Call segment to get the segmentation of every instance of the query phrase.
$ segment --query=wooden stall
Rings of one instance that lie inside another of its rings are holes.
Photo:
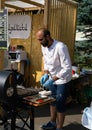
[[[15,38],[11,39],[11,43],[9,43],[13,46],[14,45],[22,45],[27,53],[29,62],[27,63],[25,63],[25,75],[24,73],[25,79],[25,83],[27,87],[34,86],[32,87],[37,86],[39,87],[40,85],[39,81],[42,74],[43,62],[42,58],[41,47],[36,38],[36,33],[39,28],[43,27],[47,27],[51,32],[53,38],[63,41],[68,46],[72,62],[73,62],[74,50],[75,39],[76,27],[76,23],[77,9],[78,5],[76,2],[68,0],[45,0],[44,2],[44,6],[40,6],[42,5],[40,4],[37,5],[41,7],[39,8],[31,8],[25,9],[18,7],[17,6],[15,11],[9,11],[9,15],[29,15],[31,19],[31,25],[30,36],[26,39],[19,39]],[[28,3],[28,0],[20,0]],[[36,4],[38,2],[33,2],[33,4]],[[32,1],[30,0],[29,0],[30,2],[29,1],[30,5]],[[5,4],[5,6],[9,6],[10,5]],[[13,9],[16,6],[12,6]],[[1,64],[0,62],[0,66],[2,66]],[[1,68],[3,69],[3,67],[0,67]],[[1,50],[0,53],[2,53]]]
[[[51,1],[47,1],[46,4],[45,9],[46,7],[45,11],[47,12],[44,13],[45,15],[44,19],[45,18],[44,22],[45,20],[45,24],[51,31],[51,33],[54,38],[64,42],[68,46],[72,62],[73,62],[74,58],[73,55],[74,57],[74,45],[75,41],[76,25],[77,10],[77,6],[78,6],[76,2],[67,0],[49,0]]]

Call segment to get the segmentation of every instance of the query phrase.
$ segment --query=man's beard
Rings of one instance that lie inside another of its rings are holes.
[[[44,47],[48,47],[49,43],[46,39],[45,42],[44,40],[42,44]]]

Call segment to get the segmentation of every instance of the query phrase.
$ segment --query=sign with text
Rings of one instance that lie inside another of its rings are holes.
[[[26,39],[30,36],[31,26],[31,20],[30,16],[26,15],[11,15],[9,16],[8,17],[8,27],[9,37],[12,38]]]
[[[8,10],[6,9],[2,10],[0,12],[0,49],[7,49],[8,43]]]

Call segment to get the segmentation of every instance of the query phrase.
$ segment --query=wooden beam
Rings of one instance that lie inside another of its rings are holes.
[[[77,6],[78,6],[78,2],[69,0],[58,0],[58,1],[70,4]]]
[[[40,10],[40,8],[38,7],[28,7],[30,8],[25,8],[25,11],[29,11],[36,10]],[[41,8],[41,10],[44,10],[44,8]]]
[[[8,4],[5,3],[5,6],[11,8],[18,10],[26,10],[24,8],[20,7],[14,5]]]
[[[4,4],[5,0],[0,0],[0,10],[4,9]]]
[[[43,8],[44,8],[44,5],[41,4],[34,1],[28,0],[20,0],[20,1],[30,4]]]
[[[45,0],[44,15],[44,24],[45,28],[48,28],[48,20],[49,10],[49,6],[51,2],[49,1],[51,0]]]

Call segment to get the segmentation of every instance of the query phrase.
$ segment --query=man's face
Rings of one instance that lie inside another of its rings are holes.
[[[47,39],[46,38],[46,37],[41,38],[43,39],[37,39],[39,40],[41,45],[45,47],[48,47],[49,43]]]
[[[37,39],[40,43],[42,46],[47,47],[48,47],[49,43],[47,37],[48,36],[44,36],[43,33],[37,33]]]

